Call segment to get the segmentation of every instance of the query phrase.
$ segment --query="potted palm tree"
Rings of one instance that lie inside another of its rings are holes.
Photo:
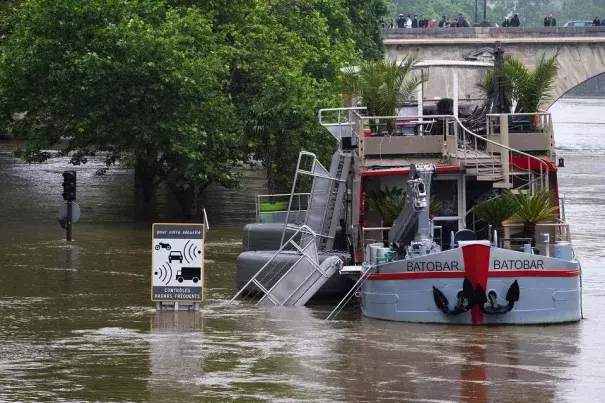
[[[541,108],[545,102],[549,100],[552,95],[558,72],[558,52],[549,57],[544,54],[536,62],[535,67],[531,70],[520,61],[510,57],[506,58],[500,66],[498,73],[504,77],[504,89],[506,93],[506,99],[513,103],[516,102],[515,113],[535,113],[540,112]],[[495,71],[491,70],[484,75],[482,79],[478,82],[477,87],[483,94],[486,99],[491,102],[495,96],[494,85],[494,77]]]
[[[395,60],[390,61],[382,59],[376,60],[366,60],[359,66],[344,69],[344,74],[341,78],[341,87],[344,94],[358,99],[359,103],[367,108],[368,116],[397,116],[398,109],[402,108],[410,99],[420,84],[427,80],[411,74],[415,58],[406,56],[399,62]],[[388,119],[384,122],[372,122],[375,130],[377,125],[391,135],[395,132],[395,119]]]
[[[381,220],[383,227],[390,227],[400,214],[404,207],[406,194],[404,189],[396,186],[391,187],[390,190],[388,186],[382,189],[371,191],[366,201],[371,210],[377,213]],[[432,196],[430,202],[429,210],[431,215],[437,215],[443,208],[443,202]],[[388,229],[383,232],[383,240],[388,239]]]
[[[531,195],[527,192],[521,192],[516,194],[509,192],[505,195],[508,199],[514,201],[518,206],[517,210],[510,220],[514,223],[523,223],[524,227],[523,231],[526,236],[531,239],[532,247],[536,245],[535,233],[536,231],[536,224],[555,220],[559,217],[558,207],[550,205],[553,197],[553,192],[546,190],[540,190]]]
[[[474,206],[472,210],[477,217],[485,221],[494,227],[497,231],[499,244],[501,243],[504,237],[504,228],[503,223],[514,215],[519,210],[519,205],[517,201],[511,198],[501,195],[499,196],[490,198]]]

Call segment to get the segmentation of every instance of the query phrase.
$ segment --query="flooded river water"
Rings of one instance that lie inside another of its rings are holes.
[[[56,218],[61,199],[61,172],[68,167],[63,160],[40,165],[26,165],[9,154],[13,143],[0,143],[0,401],[304,401],[317,402],[340,401],[370,402],[381,400],[420,402],[588,402],[605,400],[605,284],[603,234],[605,226],[605,101],[566,99],[553,106],[558,153],[565,158],[566,167],[560,170],[560,191],[566,195],[566,213],[583,268],[584,320],[577,324],[557,326],[493,327],[468,327],[395,323],[366,319],[351,309],[329,324],[322,321],[333,306],[316,305],[309,308],[263,309],[225,304],[234,293],[235,260],[241,249],[241,226],[253,218],[253,194],[262,189],[262,181],[251,174],[244,193],[217,196],[206,203],[212,227],[207,237],[207,301],[200,312],[155,313],[149,300],[150,266],[150,222],[135,221],[131,170],[113,169],[103,176],[96,176],[97,164],[78,167],[78,201],[82,209],[82,220],[74,226],[74,243],[66,244]],[[156,211],[165,211],[170,199],[161,194]],[[159,222],[174,219],[164,213],[156,215]]]

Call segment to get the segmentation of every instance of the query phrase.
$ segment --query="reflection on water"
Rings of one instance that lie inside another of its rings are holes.
[[[372,402],[378,400],[437,402],[548,401],[599,401],[605,394],[605,358],[601,347],[605,324],[602,264],[605,260],[601,229],[605,224],[605,180],[605,149],[600,126],[576,123],[603,115],[605,101],[563,101],[553,106],[557,144],[566,160],[566,168],[560,170],[560,190],[567,198],[566,212],[583,266],[584,312],[587,319],[575,325],[536,327],[472,327],[392,323],[363,318],[354,308],[343,312],[335,322],[322,321],[333,306],[286,309],[226,305],[226,301],[234,294],[235,260],[241,249],[241,227],[254,216],[252,193],[262,192],[263,182],[256,174],[248,174],[245,192],[211,192],[205,202],[212,224],[207,247],[207,303],[200,312],[156,313],[149,302],[150,222],[134,221],[132,171],[114,168],[102,177],[94,174],[101,165],[78,166],[78,200],[84,217],[74,228],[75,243],[67,244],[55,219],[60,200],[61,171],[67,168],[64,159],[41,165],[27,165],[10,156],[8,143],[0,143],[0,326],[0,400],[143,401],[345,401]],[[157,221],[174,219],[171,196],[161,191],[153,207]]]

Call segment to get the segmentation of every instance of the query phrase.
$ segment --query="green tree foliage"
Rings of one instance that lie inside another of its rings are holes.
[[[535,238],[536,224],[542,222],[549,222],[555,220],[559,217],[559,210],[557,206],[552,206],[553,192],[546,190],[541,190],[531,195],[527,192],[522,192],[515,194],[511,192],[507,192],[504,196],[517,203],[518,207],[516,212],[511,218],[512,222],[524,224],[524,232],[528,238],[531,238],[532,246],[535,246],[536,242]]]
[[[237,141],[232,108],[223,89],[229,73],[219,51],[220,44],[209,20],[195,8],[169,8],[162,0],[134,1],[106,0],[29,0],[21,10],[13,32],[5,44],[0,64],[1,111],[5,122],[12,122],[9,128],[13,133],[29,136],[28,148],[21,155],[28,160],[40,160],[41,152],[67,138],[68,143],[62,154],[70,154],[73,164],[85,162],[87,157],[102,153],[109,164],[119,160],[132,160],[142,167],[148,182],[167,179],[180,201],[184,201],[189,193],[197,193],[214,180],[229,188],[237,182],[230,173],[238,158],[233,146]],[[25,112],[20,120],[11,119],[16,112]]]
[[[393,4],[383,0],[347,0],[348,11],[352,26],[352,34],[357,48],[363,59],[379,59],[383,57],[385,50],[380,26],[376,23],[392,14],[391,9]]]
[[[503,222],[507,220],[515,214],[519,209],[519,203],[513,198],[501,195],[484,201],[474,206],[472,210],[476,216],[492,225],[497,231],[500,242],[504,237],[504,231]]]
[[[342,66],[358,62],[360,56],[382,57],[384,50],[379,28],[386,9],[384,0],[375,0],[365,3],[354,1],[295,0],[241,1],[228,5],[220,1],[211,1],[202,7],[214,16],[215,28],[226,40],[230,65],[230,79],[229,91],[239,115],[244,119],[243,136],[245,149],[250,157],[260,162],[266,171],[269,193],[288,187],[300,149],[304,148],[317,154],[326,163],[335,146],[334,139],[317,123],[317,110],[322,107],[334,107],[340,104],[334,82]]]
[[[198,194],[213,181],[230,188],[238,184],[232,168],[249,157],[260,160],[268,170],[271,190],[290,177],[300,146],[326,157],[335,144],[330,135],[316,123],[317,108],[338,105],[338,92],[334,83],[341,67],[355,62],[361,55],[380,57],[383,50],[378,28],[389,0],[374,0],[366,3],[343,0],[145,0],[28,0],[16,15],[14,29],[2,47],[3,56],[0,60],[0,110],[12,133],[30,138],[28,146],[20,155],[30,161],[42,161],[51,156],[45,150],[65,140],[68,146],[61,151],[75,164],[84,163],[89,156],[103,155],[109,165],[119,160],[134,165],[149,199],[153,188],[163,181],[170,186],[186,211],[190,211]]]
[[[13,22],[13,17],[20,6],[23,4],[24,0],[4,0],[0,2],[0,42],[2,42],[6,39],[12,28]]]

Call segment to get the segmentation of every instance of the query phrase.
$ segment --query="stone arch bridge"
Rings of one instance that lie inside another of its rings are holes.
[[[567,92],[581,83],[589,79],[605,72],[605,27],[546,27],[542,28],[448,28],[424,29],[384,29],[388,59],[400,59],[409,54],[416,54],[421,60],[471,60],[484,61],[493,60],[492,49],[499,41],[506,55],[511,55],[532,67],[544,53],[548,56],[558,51],[560,68],[552,98],[542,107],[546,109]],[[434,84],[429,83],[425,93],[428,98],[443,96],[443,88],[450,97],[451,86],[448,80],[448,72],[435,73],[438,77],[440,73],[443,81],[438,80]],[[479,72],[465,72],[460,78],[460,91],[470,100],[477,94],[476,83]]]

